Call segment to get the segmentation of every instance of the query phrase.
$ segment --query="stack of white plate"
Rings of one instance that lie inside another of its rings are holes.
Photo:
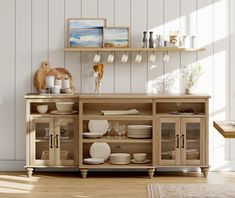
[[[130,154],[126,153],[114,153],[110,155],[110,162],[111,164],[122,165],[129,164],[130,162],[130,156],[131,158]]]
[[[152,134],[152,126],[150,125],[128,125],[127,130],[127,136],[130,138],[151,138]]]

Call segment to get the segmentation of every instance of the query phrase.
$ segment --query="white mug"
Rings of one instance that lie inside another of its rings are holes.
[[[156,56],[153,54],[152,53],[149,57],[149,62],[154,63],[156,60]]]
[[[138,63],[140,63],[142,60],[142,55],[141,54],[137,54],[135,58],[135,62]]]
[[[60,86],[59,85],[55,85],[52,89],[52,93],[55,94],[60,94]]]
[[[127,54],[123,54],[121,58],[121,62],[126,63],[128,60],[128,55]]]
[[[114,59],[114,55],[113,54],[109,54],[107,60],[108,63],[113,63]]]
[[[169,62],[170,58],[168,54],[165,54],[163,58],[163,62]]]
[[[51,88],[54,87],[54,76],[46,76],[46,86],[47,88]]]
[[[99,54],[95,54],[94,58],[93,59],[94,64],[95,63],[99,63],[100,59],[101,58]]]

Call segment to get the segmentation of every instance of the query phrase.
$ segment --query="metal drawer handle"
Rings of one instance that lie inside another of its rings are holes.
[[[177,148],[179,148],[179,135],[178,134],[176,135],[177,141]]]
[[[184,135],[182,135],[182,148],[184,148],[185,141],[184,140]]]
[[[50,148],[53,148],[53,135],[51,133],[50,138]]]
[[[58,133],[55,138],[55,143],[56,143],[55,147],[58,148],[59,148],[58,137]]]

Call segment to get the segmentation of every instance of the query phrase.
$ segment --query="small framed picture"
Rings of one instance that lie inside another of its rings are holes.
[[[104,27],[103,30],[103,47],[108,48],[127,48],[130,46],[130,42],[129,29],[128,27]]]
[[[106,25],[106,19],[83,19],[71,18],[69,19],[68,20],[68,26],[69,24],[68,31],[68,47],[89,47],[93,48],[96,47],[98,48],[103,46],[103,29]]]

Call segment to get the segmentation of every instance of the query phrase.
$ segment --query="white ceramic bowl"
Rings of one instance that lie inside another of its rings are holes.
[[[147,154],[145,153],[134,153],[133,156],[136,162],[137,161],[138,162],[145,161]]]
[[[129,164],[130,162],[130,154],[126,153],[112,153],[110,156],[110,163],[113,164],[120,164],[118,165],[124,164],[122,165],[126,164]]]
[[[59,111],[68,112],[73,110],[73,108],[74,102],[57,102],[56,105],[57,110]]]
[[[46,113],[48,110],[48,105],[38,105],[37,107],[37,111],[42,114]]]

